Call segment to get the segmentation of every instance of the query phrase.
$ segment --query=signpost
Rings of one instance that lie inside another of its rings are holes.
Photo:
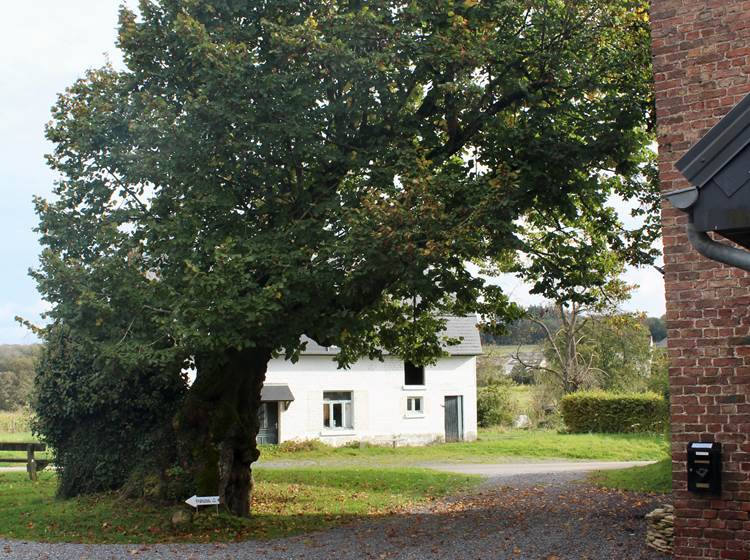
[[[216,510],[218,514],[218,507],[220,503],[220,496],[205,496],[201,497],[194,495],[186,500],[185,499],[185,503],[195,508],[197,513],[199,506],[216,506]]]

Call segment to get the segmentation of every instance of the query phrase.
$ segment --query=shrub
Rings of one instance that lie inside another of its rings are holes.
[[[507,382],[503,383],[496,383],[483,387],[478,388],[477,393],[477,410],[478,422],[480,426],[485,427],[511,425],[517,413],[517,405],[511,392],[512,385]]]
[[[660,394],[668,401],[670,393],[669,386],[669,362],[667,354],[664,348],[655,348],[652,354],[650,373],[647,383],[647,388],[655,393]]]
[[[529,368],[517,362],[513,367],[510,374],[511,379],[516,383],[520,385],[531,385],[535,383],[535,371],[533,368]]]
[[[318,440],[308,439],[303,440],[289,440],[281,442],[278,446],[278,451],[284,453],[295,453],[330,450],[330,446]]]
[[[130,477],[140,469],[145,458],[157,456],[169,447],[171,440],[168,434],[172,419],[185,389],[176,367],[132,368],[98,358],[88,345],[72,336],[67,329],[56,326],[47,334],[47,343],[37,366],[35,381],[33,430],[51,447],[59,478],[58,494],[63,498],[121,488]]]
[[[531,400],[529,411],[530,421],[535,428],[542,429],[551,429],[558,430],[564,428],[559,409],[559,402],[560,396],[556,388],[546,383],[541,383],[532,387]]]
[[[609,393],[598,391],[591,392],[580,392],[567,395],[561,400],[561,412],[568,431],[574,433],[586,433],[590,432],[607,433],[640,432],[661,432],[668,420],[668,406],[663,396],[652,393]]]

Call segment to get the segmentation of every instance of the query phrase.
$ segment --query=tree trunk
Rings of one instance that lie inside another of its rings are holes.
[[[197,495],[219,495],[222,504],[233,514],[239,516],[249,516],[252,490],[251,466],[260,456],[256,441],[259,425],[260,394],[272,352],[263,348],[230,352],[220,357],[196,357],[197,376],[177,423],[181,441],[181,464],[188,471]]]

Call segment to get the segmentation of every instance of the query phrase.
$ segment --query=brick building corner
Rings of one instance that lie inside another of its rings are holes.
[[[684,560],[715,558],[750,560],[750,275],[703,258],[690,247],[685,231],[686,215],[665,203],[662,209],[670,367],[672,438],[675,511],[675,559]],[[662,192],[689,186],[673,165],[684,153],[750,91],[750,0],[652,0],[651,16]],[[720,441],[723,446],[723,494],[719,497],[704,497],[687,492],[686,448],[689,441]]]

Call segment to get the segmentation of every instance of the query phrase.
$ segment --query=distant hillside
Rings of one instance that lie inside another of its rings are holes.
[[[0,410],[13,410],[27,404],[33,383],[35,360],[41,349],[41,345],[0,345]]]

